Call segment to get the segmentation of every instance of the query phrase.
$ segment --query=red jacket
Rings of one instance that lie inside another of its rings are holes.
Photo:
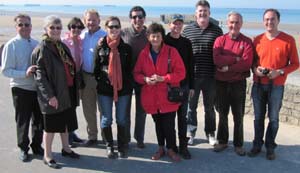
[[[176,49],[172,47],[165,44],[164,43],[156,60],[156,64],[154,64],[150,53],[150,43],[144,48],[139,55],[137,62],[134,69],[134,78],[138,83],[143,85],[141,92],[141,103],[146,113],[154,114],[161,113],[165,113],[177,111],[179,104],[175,103],[169,102],[167,98],[167,83],[169,83],[173,86],[179,86],[179,82],[185,78],[185,68],[181,58],[179,54]],[[164,82],[161,82],[154,85],[147,85],[144,80],[144,77],[150,77],[154,74],[158,74],[156,75],[164,76]],[[170,49],[171,67],[171,73],[168,73],[168,52]]]

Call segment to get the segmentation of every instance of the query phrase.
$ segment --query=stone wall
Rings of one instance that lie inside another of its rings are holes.
[[[294,125],[300,126],[300,87],[295,85],[287,84],[285,86],[284,97],[282,107],[280,113],[280,121],[283,122]],[[253,116],[254,114],[253,109],[253,105],[251,97],[251,95],[252,81],[247,80],[247,92],[245,108],[245,114]]]

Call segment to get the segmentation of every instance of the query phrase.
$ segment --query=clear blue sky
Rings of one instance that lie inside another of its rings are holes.
[[[193,6],[198,0],[54,0],[41,2],[41,0],[1,0],[0,3],[5,4],[23,4],[27,3],[42,4],[76,4],[91,5],[89,4],[105,5],[109,4],[116,5],[133,5],[156,6]],[[300,0],[209,0],[210,4],[211,4],[211,8],[216,7],[242,8],[267,8],[296,9],[300,9]]]

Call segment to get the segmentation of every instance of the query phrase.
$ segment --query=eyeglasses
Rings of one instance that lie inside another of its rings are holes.
[[[133,19],[137,19],[138,18],[139,19],[143,19],[145,17],[142,15],[138,15],[130,17]]]
[[[62,30],[62,27],[60,26],[55,26],[57,27],[53,26],[50,26],[49,29],[52,30]]]
[[[81,30],[85,28],[84,27],[80,25],[71,25],[72,30],[73,29],[77,29],[76,28]]]
[[[110,28],[108,29],[114,29],[112,28],[119,29],[120,27],[120,25],[111,25],[106,27]]]
[[[29,23],[18,23],[17,26],[20,27],[30,27],[32,25]]]

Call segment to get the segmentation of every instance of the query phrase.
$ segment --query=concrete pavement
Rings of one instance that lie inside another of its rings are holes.
[[[241,172],[249,172],[280,173],[284,172],[293,173],[299,172],[300,168],[300,128],[298,127],[280,123],[277,139],[278,146],[276,151],[277,159],[273,161],[265,160],[265,148],[257,158],[241,157],[236,155],[233,150],[232,141],[232,131],[233,133],[232,123],[230,123],[230,146],[226,151],[219,153],[212,152],[212,147],[206,143],[205,136],[203,131],[204,127],[203,108],[199,106],[198,124],[199,124],[196,136],[195,145],[188,148],[192,154],[192,160],[183,160],[179,163],[173,163],[167,156],[159,161],[151,161],[151,155],[157,150],[157,145],[153,120],[149,115],[147,118],[145,140],[146,148],[141,150],[136,148],[134,138],[130,146],[129,158],[112,160],[106,158],[104,145],[100,144],[93,148],[78,147],[73,149],[81,155],[80,160],[74,160],[67,158],[63,158],[60,153],[61,147],[60,139],[58,134],[55,136],[53,149],[55,159],[64,167],[59,170],[51,169],[43,164],[41,157],[34,157],[33,154],[29,163],[22,163],[18,158],[19,150],[16,144],[16,131],[14,117],[14,112],[9,84],[9,80],[1,74],[0,77],[0,130],[2,133],[0,136],[0,173],[49,173],[53,172],[72,173],[93,173],[98,172],[121,173],[193,173],[220,172],[224,173]],[[251,142],[253,138],[253,116],[245,116],[244,123],[245,149],[251,150]],[[83,116],[81,107],[77,110],[78,114],[79,128],[77,132],[82,139],[87,137],[85,129],[86,124]],[[116,140],[116,128],[114,123],[114,137]],[[132,124],[134,124],[134,119],[132,116]]]

